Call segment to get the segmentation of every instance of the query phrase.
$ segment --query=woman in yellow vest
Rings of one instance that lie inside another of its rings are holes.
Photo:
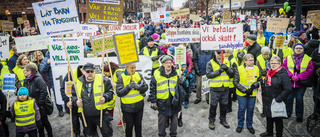
[[[35,63],[30,62],[30,61],[27,56],[28,55],[23,54],[19,56],[16,63],[16,65],[12,70],[14,74],[15,72],[16,77],[15,80],[15,84],[18,89],[23,86],[24,81],[23,83],[23,81],[25,78],[23,71],[25,66],[30,63],[33,64]]]
[[[17,100],[13,103],[11,108],[10,109],[13,118],[15,118],[16,130],[16,136],[19,137],[24,137],[26,133],[30,137],[37,137],[37,127],[40,127],[42,124],[40,120],[40,113],[39,108],[34,100],[30,97],[29,96],[29,92],[27,88],[23,87],[21,87],[18,92],[17,95]]]
[[[258,32],[257,39],[257,43],[262,47],[264,47],[266,44],[266,37],[265,39],[263,30],[259,30]]]
[[[132,131],[134,126],[135,128],[135,136],[138,137],[142,137],[142,132],[141,134],[142,126],[142,122],[143,112],[144,102],[142,94],[143,94],[148,90],[148,86],[144,80],[142,74],[135,72],[136,68],[136,64],[132,63],[127,65],[126,66],[125,72],[121,74],[122,75],[118,77],[117,86],[117,94],[121,99],[121,107],[123,114],[123,115],[126,120],[126,137],[132,137]]]
[[[259,83],[263,80],[262,79],[260,75],[258,67],[254,65],[254,56],[251,54],[246,54],[243,58],[244,61],[244,65],[239,66],[235,71],[234,80],[234,85],[237,89],[236,92],[239,106],[238,107],[238,127],[236,128],[236,132],[240,133],[242,131],[244,124],[245,114],[246,112],[246,124],[248,129],[251,134],[252,134],[256,133],[252,125],[253,123],[253,115],[256,97],[257,89],[259,87]]]
[[[303,44],[299,43],[296,43],[293,47],[294,53],[286,58],[284,61],[282,66],[286,69],[289,77],[290,77],[291,81],[292,91],[287,100],[287,107],[286,105],[288,117],[291,117],[293,109],[293,101],[295,97],[296,99],[296,111],[295,109],[296,115],[296,121],[300,124],[303,120],[304,105],[303,104],[303,97],[306,90],[306,85],[302,83],[308,83],[312,84],[312,82],[311,81],[307,81],[313,73],[314,67],[310,57],[306,54],[304,54],[304,48]]]

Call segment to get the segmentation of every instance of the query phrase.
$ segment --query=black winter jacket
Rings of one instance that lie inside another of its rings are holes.
[[[316,48],[312,53],[310,57],[312,58],[312,61],[314,68],[313,74],[311,76],[312,80],[314,83],[315,85],[318,81],[318,77],[317,72],[316,74],[318,68],[320,68],[320,54],[318,52],[319,48]]]
[[[194,53],[193,60],[193,64],[194,62],[193,66],[195,67],[196,74],[199,75],[205,75],[206,73],[206,66],[208,62],[212,59],[214,55],[212,51],[208,50],[206,50],[202,51],[201,48],[198,48]]]
[[[261,49],[260,45],[256,42],[254,44],[250,45],[244,49],[247,50],[247,54],[249,54],[249,53],[253,55],[254,57],[254,62],[255,60],[254,64],[255,62],[256,64],[257,58],[261,53]],[[244,51],[243,51],[239,53],[238,58],[241,60],[243,60],[243,56],[245,55]]]
[[[133,113],[140,111],[144,106],[144,100],[142,100],[138,102],[133,104],[123,104],[121,101],[121,107],[122,111],[126,112]],[[121,97],[122,97],[128,94],[131,90],[130,86],[128,85],[127,84],[124,88],[123,81],[122,75],[121,74],[118,78],[117,82],[117,86],[116,91],[118,96]],[[140,91],[140,94],[144,94],[148,89],[148,86],[143,78],[142,74],[139,73],[139,75],[141,79],[137,84],[139,85],[139,89],[136,90]],[[134,72],[137,73],[139,72]]]
[[[304,47],[305,49],[305,53],[309,56],[311,56],[312,52],[317,48],[319,47],[320,41],[316,40],[309,40],[308,43],[306,43]]]
[[[271,117],[271,104],[273,99],[274,99],[279,102],[283,101],[286,102],[287,97],[288,97],[292,90],[290,79],[285,68],[283,68],[272,77],[271,78],[271,86],[267,86],[265,85],[266,81],[265,79],[262,85],[262,98],[264,103],[263,104],[263,110],[264,114],[268,117]]]

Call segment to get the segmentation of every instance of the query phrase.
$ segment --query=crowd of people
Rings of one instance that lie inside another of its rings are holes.
[[[150,56],[152,63],[152,76],[150,84],[146,83],[141,73],[136,71],[136,63],[127,64],[124,68],[120,68],[118,64],[111,62],[103,67],[104,78],[97,74],[93,63],[88,63],[79,66],[64,77],[60,90],[64,105],[56,104],[59,116],[64,117],[63,106],[68,114],[72,108],[73,133],[75,137],[79,137],[81,132],[87,137],[98,136],[97,126],[100,130],[103,137],[109,137],[113,136],[113,126],[109,123],[113,120],[116,94],[120,99],[123,118],[116,126],[126,125],[125,133],[127,137],[132,137],[134,127],[136,137],[142,137],[142,122],[145,99],[150,103],[151,109],[158,110],[158,136],[162,137],[166,136],[166,128],[170,127],[170,136],[177,137],[177,127],[183,127],[182,112],[182,105],[186,110],[191,102],[198,104],[202,99],[202,76],[209,78],[210,93],[205,95],[205,100],[209,104],[208,129],[215,130],[216,115],[218,104],[220,112],[219,120],[221,125],[226,128],[230,128],[228,122],[227,113],[237,111],[238,122],[236,132],[241,134],[245,123],[249,132],[255,134],[253,119],[256,98],[256,94],[262,94],[263,110],[260,115],[267,118],[266,132],[260,134],[260,136],[273,136],[273,123],[275,123],[276,137],[281,137],[283,133],[283,119],[292,117],[294,101],[295,100],[295,118],[298,123],[303,122],[304,105],[303,98],[307,87],[313,87],[314,101],[317,102],[318,91],[317,87],[319,83],[318,78],[320,74],[319,30],[312,25],[307,23],[303,15],[301,21],[301,26],[294,26],[295,17],[291,17],[286,32],[273,33],[267,31],[267,16],[246,16],[244,20],[234,17],[230,22],[222,23],[222,17],[217,16],[215,20],[209,18],[197,22],[187,19],[183,21],[175,20],[170,23],[156,23],[147,18],[134,21],[130,20],[128,23],[140,22],[140,39],[137,39],[137,47],[140,55]],[[5,109],[7,104],[4,94],[0,92],[1,109],[0,114],[0,136],[9,136],[9,131],[5,118],[13,118],[16,125],[16,137],[23,137],[26,133],[30,137],[45,136],[44,128],[48,137],[53,137],[52,128],[47,116],[52,113],[47,109],[46,102],[54,89],[50,59],[50,51],[46,50],[23,53],[17,53],[13,36],[10,36],[10,59],[1,59],[0,69],[2,81],[3,74],[14,73],[16,77],[15,82],[17,99],[10,107],[9,111]],[[243,48],[232,50],[201,50],[201,43],[165,43],[166,37],[165,33],[167,28],[198,28],[204,25],[243,24]],[[287,117],[272,117],[271,110],[272,100],[286,103]],[[186,63],[177,65],[174,58],[175,48],[180,45],[186,47]],[[272,46],[277,35],[286,36],[286,41],[283,49],[277,50]],[[72,88],[72,96],[71,101],[65,92],[65,82],[70,79],[76,82]],[[257,30],[251,31],[249,23],[251,19],[257,19]],[[91,43],[85,43],[85,57],[90,53]],[[238,109],[232,111],[232,104],[238,100]],[[190,101],[189,98],[193,91],[196,95],[196,100]],[[249,80],[247,76],[251,72],[254,78]],[[16,37],[22,33],[14,33]],[[80,124],[85,128],[82,132]],[[150,94],[146,96],[148,89]]]

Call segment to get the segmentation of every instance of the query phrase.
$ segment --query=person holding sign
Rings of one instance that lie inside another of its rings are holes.
[[[123,115],[126,121],[126,137],[133,137],[132,132],[134,126],[135,128],[135,136],[138,137],[142,137],[142,132],[141,134],[142,126],[143,109],[144,105],[143,94],[148,90],[148,86],[144,80],[142,74],[136,72],[136,64],[134,63],[130,63],[132,64],[127,64],[125,68],[125,72],[121,74],[118,78],[117,83],[117,94],[121,99],[121,109],[123,113]]]
[[[306,54],[304,52],[304,45],[300,43],[296,43],[293,47],[294,53],[286,58],[283,63],[282,66],[286,69],[291,80],[292,91],[287,100],[287,111],[288,117],[291,117],[293,109],[293,101],[295,97],[296,99],[296,121],[300,124],[303,120],[303,113],[304,111],[303,98],[306,88],[310,84],[312,84],[310,77],[312,75],[314,68],[313,64],[310,57]]]
[[[261,53],[261,49],[260,45],[256,42],[257,36],[252,34],[248,34],[250,35],[247,35],[247,41],[249,45],[247,46],[249,47],[244,48],[244,50],[243,51],[239,53],[237,57],[241,60],[243,60],[243,56],[246,54],[252,54],[254,56],[254,60],[257,60],[257,58]]]
[[[256,133],[252,125],[253,123],[253,117],[254,109],[256,98],[257,88],[259,88],[259,83],[261,83],[262,79],[260,75],[259,69],[258,67],[254,65],[254,56],[251,54],[247,54],[243,57],[244,61],[244,65],[239,66],[236,70],[235,68],[233,83],[237,90],[236,91],[239,106],[238,107],[238,125],[236,129],[236,132],[241,133],[244,125],[245,114],[246,112],[246,124],[248,129],[251,134],[252,134]]]
[[[72,88],[72,100],[73,106],[78,106],[78,113],[82,113],[80,112],[83,111],[85,118],[87,122],[87,127],[85,127],[85,133],[89,136],[93,136],[96,131],[96,127],[100,125],[100,120],[99,118],[100,116],[101,104],[103,109],[103,116],[102,127],[99,127],[103,137],[109,137],[113,135],[113,130],[109,123],[114,119],[111,116],[107,111],[108,104],[106,103],[111,101],[113,97],[113,93],[114,95],[110,79],[104,78],[102,79],[100,75],[95,74],[94,64],[90,63],[86,63],[83,67],[84,72],[85,71],[84,75],[79,78],[76,83]],[[74,86],[77,86],[79,98],[81,99],[77,100],[76,92]],[[104,88],[104,92],[101,96],[101,88]],[[101,87],[101,80],[103,80],[103,84]],[[82,107],[84,109],[79,109]]]
[[[230,127],[226,120],[227,106],[228,104],[229,86],[230,77],[233,77],[234,73],[230,66],[228,59],[223,59],[221,55],[221,50],[216,50],[213,57],[207,64],[206,67],[206,75],[209,80],[210,88],[210,93],[211,97],[210,98],[211,102],[209,102],[210,106],[209,115],[209,128],[214,131],[215,127],[214,122],[216,121],[215,116],[216,118],[216,110],[219,102],[220,112],[220,123],[226,128],[230,128]]]

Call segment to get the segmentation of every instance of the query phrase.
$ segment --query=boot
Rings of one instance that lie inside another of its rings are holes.
[[[178,126],[181,127],[183,126],[182,117],[181,115],[178,119]]]
[[[184,104],[184,108],[188,108],[188,102],[185,102]]]
[[[213,120],[209,120],[209,129],[214,130],[215,128],[214,121]]]

